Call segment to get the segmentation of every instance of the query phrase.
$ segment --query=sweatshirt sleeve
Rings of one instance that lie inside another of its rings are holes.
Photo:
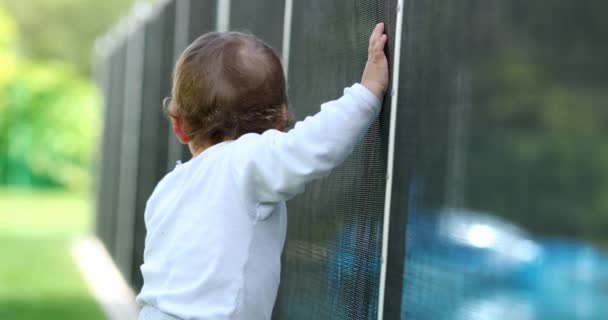
[[[339,99],[322,104],[320,112],[297,123],[293,129],[287,132],[281,132],[277,130],[269,130],[260,135],[252,133],[244,135],[235,141],[231,159],[237,184],[243,184],[243,190],[249,199],[259,203],[272,203],[287,200],[299,193],[303,192],[306,184],[311,181],[328,175],[330,171],[341,164],[352,151],[354,147],[362,138],[379,113],[382,102],[364,86],[357,83],[344,90],[344,95]]]

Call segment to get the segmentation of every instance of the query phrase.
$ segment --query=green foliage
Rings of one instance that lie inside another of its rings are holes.
[[[0,4],[4,3],[7,9],[15,20],[19,30],[19,46],[25,54],[35,59],[69,61],[75,65],[77,70],[85,74],[89,73],[94,40],[117,22],[118,18],[126,13],[133,0],[106,0],[102,1],[92,0],[37,0],[19,1],[1,0]]]
[[[414,4],[416,15],[411,15],[405,37],[407,58],[400,76],[409,80],[401,90],[406,90],[402,109],[415,110],[421,114],[420,137],[412,133],[411,141],[423,141],[419,156],[412,150],[403,151],[422,160],[414,165],[425,170],[425,202],[435,205],[447,203],[446,198],[462,197],[447,204],[461,206],[501,216],[536,235],[585,240],[605,245],[608,225],[608,65],[608,19],[602,17],[608,7],[608,1],[567,1],[557,2],[513,0],[509,1],[421,1]]]
[[[606,105],[608,98],[608,70],[605,20],[600,14],[606,7],[604,2],[571,2],[556,4],[546,15],[547,3],[522,2],[508,2],[501,11],[505,15],[498,19],[510,28],[504,31],[509,42],[489,41],[475,58],[474,117],[471,138],[468,190],[473,207],[487,208],[516,222],[537,234],[587,239],[598,242],[605,241],[605,232],[608,222],[608,109]]]
[[[486,86],[495,88],[495,92],[480,90],[479,101],[483,108],[478,108],[476,116],[478,120],[472,145],[470,193],[473,201],[480,207],[490,208],[529,228],[539,234],[560,235],[597,240],[603,237],[605,228],[608,224],[607,206],[608,190],[608,145],[605,141],[608,129],[605,124],[608,114],[605,104],[608,99],[608,94],[593,83],[587,84],[569,85],[544,76],[535,64],[523,64],[502,61],[482,74],[481,80]]]
[[[14,25],[6,14],[0,14],[0,87],[0,184],[25,185],[60,186],[74,188],[81,188],[90,185],[89,167],[99,128],[99,101],[98,96],[91,83],[68,63],[52,63],[26,58],[16,53],[16,41]]]

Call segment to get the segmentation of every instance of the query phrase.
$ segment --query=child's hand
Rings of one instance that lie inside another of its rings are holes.
[[[387,41],[387,36],[384,32],[384,23],[378,23],[374,29],[370,37],[368,52],[368,58],[362,77],[361,83],[375,95],[380,99],[382,99],[388,87],[389,75],[388,64],[387,59],[384,53],[384,48]]]

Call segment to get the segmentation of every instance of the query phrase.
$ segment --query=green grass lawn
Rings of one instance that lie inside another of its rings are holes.
[[[0,320],[31,320],[36,319],[89,320],[104,319],[103,314],[88,290],[70,253],[70,244],[73,239],[88,232],[91,224],[92,211],[88,195],[63,192],[52,192],[0,189],[0,276]]]

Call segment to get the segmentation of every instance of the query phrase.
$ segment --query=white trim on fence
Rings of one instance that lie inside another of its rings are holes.
[[[282,56],[284,73],[286,78],[288,74],[289,61],[290,45],[291,34],[292,20],[293,0],[285,0],[284,17],[284,23],[282,43]]]
[[[231,0],[217,0],[217,7],[216,22],[217,20],[216,30],[219,32],[225,32],[229,30],[230,24],[230,12]]]
[[[128,285],[117,268],[112,259],[99,240],[92,236],[88,236],[76,240],[71,247],[71,252],[87,285],[92,292],[94,297],[106,315],[108,320],[137,320],[139,309],[135,302],[135,295],[132,289]]]
[[[394,157],[396,123],[398,100],[398,92],[402,35],[403,15],[403,0],[398,0],[396,11],[396,28],[394,42],[394,50],[392,72],[393,77],[392,81],[389,135],[386,186],[382,242],[381,265],[379,287],[378,310],[377,318],[382,320],[384,313],[385,287],[386,279],[389,238],[390,220],[392,193]]]

